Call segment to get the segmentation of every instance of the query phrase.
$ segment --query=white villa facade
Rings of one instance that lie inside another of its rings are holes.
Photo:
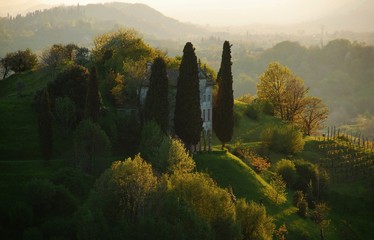
[[[201,117],[203,121],[203,130],[202,130],[200,143],[195,146],[195,151],[207,151],[212,149],[212,143],[211,143],[213,128],[213,92],[214,82],[204,69],[199,66],[198,73],[199,83],[200,97],[200,101]],[[169,69],[167,73],[169,81],[169,106],[170,122],[169,120],[170,132],[173,133],[174,131],[174,119],[175,101],[179,71],[174,69]],[[151,64],[149,62],[147,65],[147,78],[144,83],[140,91],[140,95],[141,103],[144,104],[146,96],[148,91],[149,85],[149,80],[151,68]]]

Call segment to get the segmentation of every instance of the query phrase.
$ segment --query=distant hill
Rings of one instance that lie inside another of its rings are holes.
[[[298,35],[319,34],[321,33],[321,28],[323,25],[325,33],[346,32],[353,32],[357,33],[368,32],[374,32],[374,17],[373,13],[374,7],[374,1],[370,0],[359,0],[357,1],[351,1],[344,6],[322,17],[315,17],[314,19],[306,21],[301,21],[297,23],[283,24],[274,24],[254,23],[249,25],[237,26],[233,26],[231,29],[232,32],[242,34],[246,32],[258,34],[294,34]],[[303,39],[299,35],[299,40]],[[291,40],[289,35],[287,39]]]
[[[183,23],[177,20],[165,16],[149,6],[142,4],[115,3],[97,4],[91,4],[84,6],[61,6],[49,9],[37,10],[28,13],[24,16],[8,17],[0,18],[0,56],[3,56],[6,52],[13,51],[20,49],[30,48],[35,51],[43,49],[55,43],[74,43],[88,47],[92,46],[94,37],[101,33],[120,28],[120,27],[133,28],[140,32],[145,38],[160,39],[178,39],[187,40],[194,36],[202,36],[206,35],[206,30],[195,25]]]

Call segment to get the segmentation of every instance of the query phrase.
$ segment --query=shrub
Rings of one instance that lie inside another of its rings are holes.
[[[268,198],[271,201],[276,205],[280,205],[286,202],[287,201],[286,196],[287,195],[286,188],[286,184],[280,175],[276,174],[274,174],[270,182],[270,186],[266,186],[263,191],[263,192]]]
[[[258,111],[263,113],[267,115],[274,116],[274,107],[272,103],[270,101],[266,100],[261,100],[257,98],[251,103],[256,107]]]
[[[29,182],[26,186],[25,191],[25,195],[28,203],[32,206],[34,213],[34,217],[43,217],[51,212],[53,204],[54,197],[56,192],[55,185],[48,180],[44,179],[34,179]]]
[[[246,109],[245,110],[245,115],[253,120],[257,121],[258,119],[259,112],[257,108],[255,107],[257,106],[252,105],[248,105]]]
[[[272,218],[266,215],[266,211],[265,207],[253,202],[247,203],[245,200],[241,199],[237,202],[236,208],[237,220],[241,225],[242,233],[244,237],[243,239],[272,239],[272,236],[275,229],[275,225]]]
[[[88,193],[90,187],[89,184],[89,180],[79,169],[75,168],[63,168],[59,170],[58,170],[56,174],[54,175],[53,182],[57,185],[63,185],[69,189],[75,196],[79,196],[81,197]]]
[[[165,171],[167,167],[167,161],[169,149],[169,138],[164,134],[159,126],[156,122],[152,121],[145,122],[145,124],[141,132],[140,143],[139,147],[141,156],[149,163],[151,163],[153,168],[161,172]]]
[[[278,174],[280,174],[286,183],[287,183],[288,187],[292,187],[294,184],[296,180],[297,176],[295,165],[291,160],[283,159],[282,159],[276,163],[275,170]]]
[[[255,97],[250,94],[245,94],[245,95],[238,97],[237,100],[240,101],[244,103],[251,104],[254,100]]]
[[[302,191],[295,191],[294,195],[293,196],[293,205],[297,207],[298,205],[305,197]]]
[[[297,208],[298,206],[298,209],[297,214],[302,217],[305,218],[307,216],[308,204],[306,200],[304,198],[300,203],[299,201]]]
[[[77,127],[75,133],[74,142],[76,158],[80,160],[79,164],[82,169],[87,173],[93,173],[94,171],[101,170],[103,163],[99,162],[98,159],[109,154],[111,146],[109,139],[105,132],[101,129],[99,125],[89,120],[83,120]]]
[[[329,177],[325,170],[312,163],[308,162],[304,160],[295,161],[295,165],[298,176],[298,178],[295,184],[295,188],[309,194],[308,195],[309,208],[312,208],[313,204],[312,204],[314,200],[323,199],[326,195],[328,189]]]
[[[75,124],[77,120],[76,107],[74,103],[70,98],[66,97],[59,97],[55,99],[54,114],[55,118],[62,126],[72,128],[74,124]]]
[[[260,156],[253,150],[252,150],[249,148],[238,147],[237,152],[244,160],[245,162],[254,168],[256,172],[261,173],[264,171],[265,171],[270,167],[270,163],[267,159]]]
[[[272,150],[279,153],[288,154],[295,154],[303,150],[305,142],[303,138],[303,134],[297,129],[291,125],[284,125],[279,127],[273,126],[264,130],[261,136],[263,142],[269,146]]]
[[[305,196],[302,191],[296,191],[293,196],[293,203],[298,209],[297,214],[300,216],[305,218],[307,214],[308,207],[308,203],[306,200]]]

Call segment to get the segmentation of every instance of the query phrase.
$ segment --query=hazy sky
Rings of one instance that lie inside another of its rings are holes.
[[[363,1],[361,0],[115,0],[130,3],[143,3],[148,5],[168,16],[184,22],[188,22],[206,25],[243,25],[251,23],[287,23],[313,19],[323,16],[330,12],[335,11],[350,2],[355,1]],[[71,5],[92,3],[111,2],[114,0],[33,0],[35,1],[51,4],[60,4]],[[6,0],[0,0],[2,2],[13,2]],[[12,0],[15,1],[26,1],[24,0]]]

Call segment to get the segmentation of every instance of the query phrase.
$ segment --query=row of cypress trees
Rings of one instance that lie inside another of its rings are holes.
[[[199,141],[203,122],[201,116],[199,87],[198,66],[195,50],[191,42],[187,42],[183,50],[183,55],[180,66],[177,86],[176,101],[174,120],[175,133],[182,139],[186,146],[196,145]],[[222,143],[222,148],[224,148],[226,142],[231,140],[233,133],[234,118],[233,111],[233,93],[232,86],[233,80],[231,68],[231,46],[229,42],[225,41],[223,47],[222,60],[217,80],[218,86],[218,90],[214,99],[213,116],[213,127],[217,136]],[[168,81],[165,60],[159,57],[155,59],[151,69],[150,84],[145,103],[145,121],[154,120],[160,127],[166,134],[168,127],[169,116],[168,89]]]
[[[53,115],[51,109],[51,101],[49,93],[47,86],[46,88],[42,89],[37,98],[36,105],[38,124],[38,130],[40,141],[41,151],[43,159],[47,160],[51,159],[53,150],[53,125],[52,127],[53,119]],[[92,67],[90,71],[89,76],[87,87],[87,91],[84,112],[84,118],[89,119],[94,122],[97,122],[100,114],[100,98],[98,86],[98,81],[96,68]]]

